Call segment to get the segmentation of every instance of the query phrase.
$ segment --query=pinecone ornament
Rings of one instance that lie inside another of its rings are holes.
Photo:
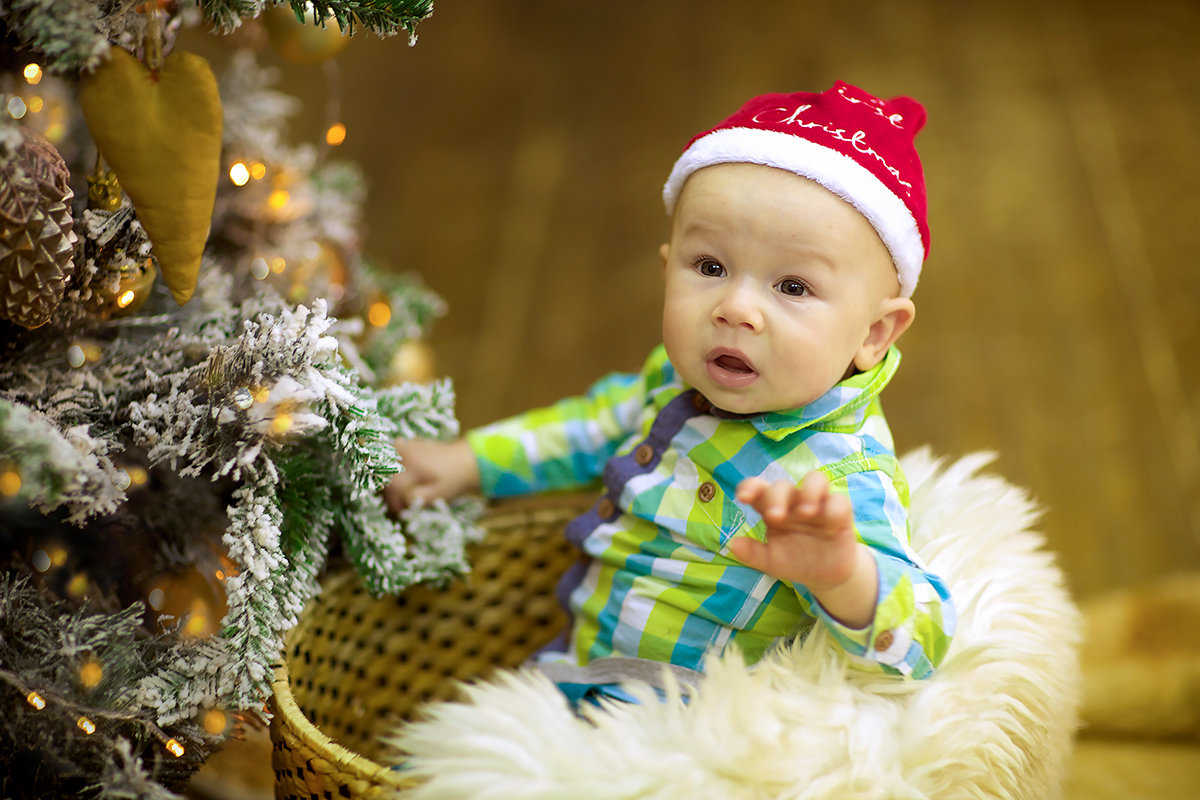
[[[69,185],[69,171],[61,155],[44,137],[29,129],[23,129],[23,144],[0,168],[0,315],[28,329],[37,328],[48,321],[61,300],[68,280],[74,269],[75,236],[71,209],[72,191]]]

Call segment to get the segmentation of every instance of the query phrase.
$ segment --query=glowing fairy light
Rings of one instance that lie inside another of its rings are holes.
[[[18,96],[12,96],[7,103],[7,110],[10,116],[16,119],[21,119],[27,114],[27,107],[23,99]]]
[[[260,180],[264,178],[267,172],[266,164],[257,161],[251,164],[249,169],[251,178],[255,180]]]
[[[188,618],[183,631],[188,635],[195,637],[205,637],[209,632],[209,618],[207,614],[203,613],[194,613]]]
[[[28,104],[29,111],[35,114],[40,112],[44,106],[44,101],[42,97],[35,95],[30,98]]]
[[[118,468],[114,471],[112,481],[114,486],[121,491],[128,489],[132,482],[132,479],[127,471],[122,468]]]
[[[285,435],[293,426],[293,420],[290,414],[282,413],[272,419],[271,427],[272,431],[275,435]]]
[[[29,63],[24,68],[22,72],[23,76],[29,85],[37,85],[42,78],[43,72],[40,66],[36,63]]]
[[[86,357],[83,348],[78,344],[72,344],[67,349],[66,355],[68,363],[72,368],[77,368],[82,367],[86,360]]]
[[[164,744],[166,750],[176,757],[178,758],[183,756],[185,751],[182,745],[175,738],[169,738]]]
[[[45,709],[46,703],[43,697],[35,691],[30,691],[26,698],[27,701],[34,709],[39,711]]]
[[[269,264],[265,258],[260,256],[255,258],[251,261],[250,268],[251,276],[260,281],[267,278],[270,272]]]
[[[146,484],[149,478],[147,470],[143,467],[139,466],[135,466],[128,469],[128,473],[133,486],[142,486]]]
[[[81,665],[79,673],[80,681],[83,686],[90,689],[97,687],[103,678],[104,671],[100,663],[93,659],[89,659]]]
[[[77,726],[86,733],[84,734],[90,735],[94,733],[96,729],[95,724],[85,716],[80,716],[76,721]]]
[[[132,290],[126,290],[117,297],[116,303],[119,308],[127,308],[136,298],[136,293]]]
[[[346,126],[339,122],[330,126],[325,133],[325,140],[328,145],[333,146],[338,146],[344,143],[347,133]]]
[[[276,274],[280,274],[285,271],[287,264],[286,260],[281,256],[275,256],[270,259],[269,264],[270,271]]]
[[[235,163],[230,167],[229,176],[232,183],[237,186],[244,186],[250,179],[250,169],[241,161]]]
[[[22,483],[20,475],[15,469],[9,468],[4,468],[0,473],[0,495],[7,497],[14,497],[20,490]]]
[[[290,200],[290,193],[284,189],[277,189],[272,191],[268,198],[268,204],[271,209],[276,211],[280,211],[287,205]]]
[[[232,396],[233,403],[241,410],[247,410],[254,404],[254,396],[248,387],[240,387],[235,390]]]
[[[90,589],[90,581],[86,572],[73,575],[66,588],[68,595],[75,598],[81,598],[87,595]]]
[[[39,572],[45,572],[51,567],[51,561],[49,555],[43,550],[39,549],[32,554],[32,566]]]
[[[162,610],[165,600],[165,593],[162,588],[156,587],[150,591],[147,597],[147,600],[150,606],[156,611]]]
[[[211,709],[205,713],[203,720],[203,725],[206,731],[212,735],[218,735],[224,732],[228,726],[228,721],[226,713],[219,709]]]
[[[368,313],[368,320],[371,325],[375,327],[383,327],[390,321],[391,315],[391,311],[390,307],[386,302],[380,301],[376,301],[369,306]]]

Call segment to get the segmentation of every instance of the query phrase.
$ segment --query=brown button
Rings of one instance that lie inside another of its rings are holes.
[[[701,413],[708,413],[711,409],[711,404],[703,395],[697,392],[693,396],[692,401],[694,408]]]
[[[716,488],[713,483],[707,481],[698,486],[697,496],[701,501],[706,503],[712,500],[716,494]]]
[[[634,453],[634,459],[637,464],[644,467],[650,463],[654,456],[654,448],[645,442],[637,447]]]
[[[877,651],[884,651],[891,647],[894,641],[894,633],[889,630],[885,630],[878,635],[874,642],[874,649]]]
[[[616,510],[615,504],[606,496],[597,503],[596,512],[599,517],[604,520],[609,520],[613,517]]]

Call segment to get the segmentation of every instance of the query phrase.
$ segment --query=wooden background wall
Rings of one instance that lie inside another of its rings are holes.
[[[440,371],[456,379],[463,424],[477,424],[579,391],[606,371],[635,369],[660,336],[659,245],[667,234],[660,187],[682,144],[759,92],[826,88],[839,77],[881,95],[910,94],[926,104],[930,121],[918,140],[927,171],[933,246],[916,298],[919,319],[901,343],[906,362],[884,398],[900,450],[926,445],[947,456],[994,449],[999,472],[1030,489],[1047,509],[1043,525],[1079,596],[1172,571],[1200,567],[1200,168],[1195,157],[1200,136],[1200,3],[1171,0],[971,3],[947,0],[837,2],[677,0],[617,4],[529,0],[440,0],[414,46],[357,36],[337,62],[348,139],[339,154],[365,165],[371,181],[366,250],[395,269],[419,272],[450,304],[433,335]],[[285,87],[309,101],[296,135],[318,137],[326,88],[322,67],[289,67]]]

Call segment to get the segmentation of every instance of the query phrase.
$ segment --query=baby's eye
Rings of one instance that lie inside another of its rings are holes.
[[[791,278],[781,280],[775,287],[783,294],[788,296],[801,297],[809,293],[808,287],[802,281]]]
[[[702,275],[708,277],[723,277],[725,274],[725,269],[721,264],[710,258],[702,258],[695,261],[694,265],[696,270]]]

